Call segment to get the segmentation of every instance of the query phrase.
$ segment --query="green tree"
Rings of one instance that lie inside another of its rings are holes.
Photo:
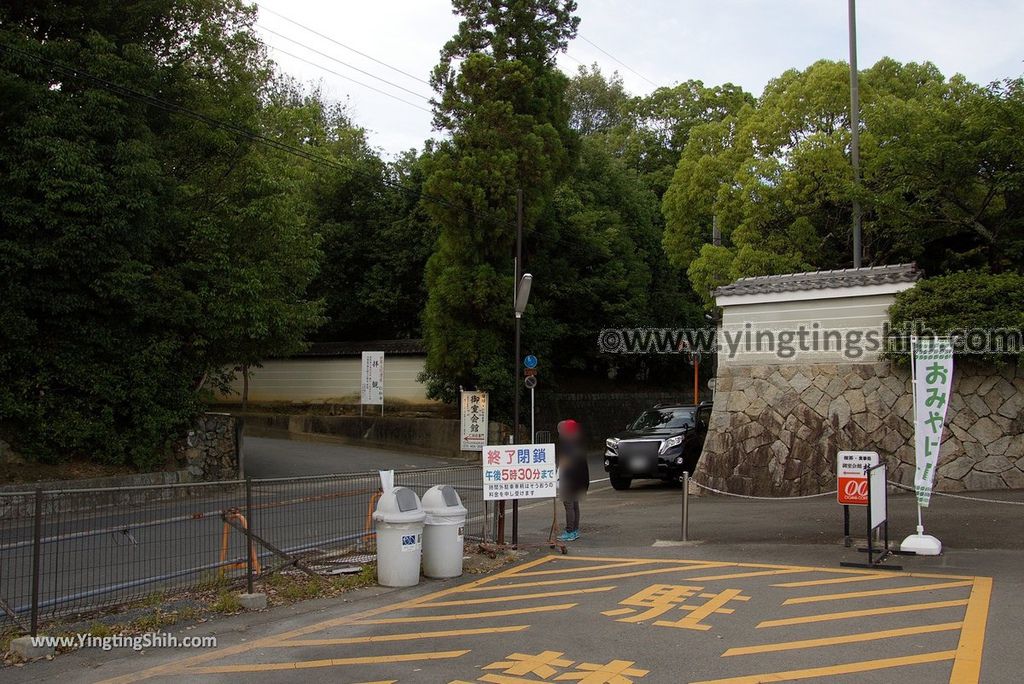
[[[316,241],[304,221],[309,211],[295,201],[306,164],[169,108],[60,67],[61,63],[175,105],[267,134],[277,124],[268,105],[271,70],[251,30],[254,10],[232,0],[167,0],[144,4],[27,2],[3,9],[0,18],[0,121],[4,134],[0,140],[0,426],[22,452],[49,460],[80,454],[98,460],[151,465],[200,411],[199,389],[223,368],[252,363],[266,354],[295,348],[318,308],[301,296],[316,267]]]
[[[672,263],[689,269],[695,287],[709,303],[708,290],[724,278],[849,265],[851,250],[850,211],[854,190],[849,160],[848,69],[843,63],[821,61],[802,71],[791,70],[770,82],[757,103],[719,121],[693,127],[662,205],[666,223],[664,246]],[[865,261],[870,264],[916,260],[932,273],[979,263],[997,270],[1020,264],[1019,162],[1020,140],[1009,133],[1020,121],[1020,88],[1012,82],[984,89],[968,84],[960,76],[946,81],[933,65],[901,64],[885,58],[861,74],[863,183],[859,191],[864,213]],[[725,252],[703,250],[716,217],[731,261],[725,269]]]
[[[440,229],[437,246],[427,265],[428,300],[424,316],[424,330],[428,353],[425,376],[432,396],[452,400],[461,386],[485,388],[493,392],[496,406],[503,406],[511,392],[511,301],[515,224],[515,192],[522,188],[525,203],[524,230],[529,241],[558,184],[571,167],[574,142],[564,97],[567,79],[555,68],[554,56],[574,36],[578,22],[572,0],[454,0],[454,11],[462,17],[458,32],[444,47],[431,79],[440,96],[435,104],[435,125],[451,135],[439,145],[428,163],[424,206]]]

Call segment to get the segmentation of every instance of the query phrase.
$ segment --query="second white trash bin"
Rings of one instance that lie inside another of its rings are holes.
[[[438,579],[457,577],[463,575],[464,541],[464,531],[467,513],[456,490],[451,485],[439,485],[431,488],[423,496],[422,502],[426,515],[423,537],[423,570],[425,576]]]
[[[379,585],[393,587],[413,586],[419,583],[425,513],[415,492],[405,487],[393,487],[390,491],[383,493],[378,501],[373,517],[375,523],[377,554],[377,577]]]

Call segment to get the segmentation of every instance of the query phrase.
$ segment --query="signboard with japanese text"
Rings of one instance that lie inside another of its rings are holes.
[[[937,465],[945,418],[951,393],[953,369],[953,349],[949,338],[912,339],[912,353],[915,418],[915,453],[916,457],[915,490],[919,506],[928,507]]]
[[[866,470],[878,464],[880,458],[876,452],[856,451],[840,451],[837,455],[837,499],[839,504],[846,505],[860,505],[864,506],[868,504],[868,480]]]
[[[488,422],[489,417],[488,406],[488,396],[487,392],[469,391],[461,391],[461,422],[460,449],[468,451],[482,451],[487,442]]]
[[[521,444],[519,445],[488,445],[483,448],[483,484],[484,500],[554,498],[557,493],[558,472],[555,463],[555,444]]]
[[[362,355],[361,374],[361,404],[374,405],[383,405],[384,401],[384,352],[364,351]]]

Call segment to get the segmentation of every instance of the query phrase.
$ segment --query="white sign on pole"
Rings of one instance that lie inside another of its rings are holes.
[[[915,431],[915,452],[916,458],[915,489],[919,506],[928,507],[939,454],[945,418],[950,397],[953,371],[953,351],[949,338],[913,339],[912,345],[914,381]]]
[[[887,520],[887,491],[886,487],[887,467],[883,464],[868,471],[869,477],[869,527],[872,531]]]
[[[557,494],[558,473],[555,463],[555,444],[521,444],[513,445],[485,446],[482,454],[484,500],[552,498]]]
[[[460,449],[468,451],[482,451],[487,443],[489,414],[488,407],[488,392],[472,391],[461,391],[461,424]]]
[[[839,504],[846,505],[868,505],[868,482],[867,469],[878,464],[879,458],[877,452],[855,451],[840,451],[837,455],[837,499]]]
[[[383,405],[384,401],[384,352],[364,351],[362,355],[361,378],[361,403],[369,405]]]

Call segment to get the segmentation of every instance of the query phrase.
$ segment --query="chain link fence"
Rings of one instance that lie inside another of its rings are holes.
[[[245,578],[250,564],[256,576],[293,564],[320,572],[342,564],[365,563],[374,559],[373,510],[381,486],[376,471],[323,476],[260,479],[133,487],[0,492],[0,628],[34,632],[40,620],[86,612],[138,600],[166,591],[204,588],[221,580]],[[466,529],[468,537],[485,533],[480,466],[470,465],[395,472],[395,484],[411,487],[420,495],[433,485],[448,484],[456,488],[469,512]],[[247,558],[246,528],[253,539],[253,553]]]

